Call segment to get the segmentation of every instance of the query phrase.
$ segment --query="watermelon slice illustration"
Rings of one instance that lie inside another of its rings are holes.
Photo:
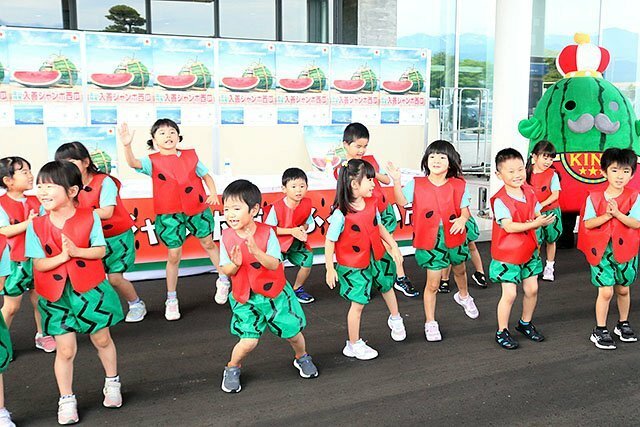
[[[49,71],[15,71],[12,77],[14,81],[26,87],[37,88],[47,88],[57,83],[60,79],[62,75],[60,71],[54,70]]]
[[[353,79],[351,80],[334,80],[333,84],[334,88],[340,92],[345,93],[356,93],[362,90],[365,86],[366,82],[361,79]]]
[[[413,82],[409,81],[383,81],[381,87],[381,89],[391,94],[403,94],[409,91],[413,86]]]
[[[134,80],[134,75],[131,73],[122,72],[124,73],[95,73],[90,75],[90,82],[99,87],[105,89],[122,89],[130,85]]]
[[[183,75],[158,75],[156,78],[156,83],[164,88],[168,90],[186,90],[194,86],[198,80],[198,76],[189,74]]]
[[[248,91],[253,89],[257,87],[260,80],[258,77],[252,76],[250,77],[225,77],[221,79],[221,85],[229,90],[234,91]]]
[[[278,83],[280,87],[284,90],[288,92],[302,92],[306,91],[311,88],[314,84],[314,79],[306,77],[308,78],[304,78],[290,79],[286,78],[280,79]]]
[[[326,166],[326,158],[324,157],[313,157],[312,156],[311,161],[314,167],[321,171],[324,171]],[[339,165],[341,160],[340,157],[334,155],[332,158],[331,163],[331,167],[334,168],[338,166]]]

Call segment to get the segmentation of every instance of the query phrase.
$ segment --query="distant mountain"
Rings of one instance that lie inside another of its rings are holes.
[[[488,38],[484,35],[469,33],[465,33],[460,36],[460,59],[470,59],[482,61],[493,61],[493,52],[494,42],[493,38]],[[453,34],[449,34],[440,36],[434,36],[422,33],[415,34],[398,38],[397,43],[398,47],[415,47],[432,49],[432,53],[445,51],[452,52],[454,48],[455,38]]]

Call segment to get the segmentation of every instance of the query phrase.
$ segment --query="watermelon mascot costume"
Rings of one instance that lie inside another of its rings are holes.
[[[576,33],[574,39],[577,44],[566,46],[556,58],[556,68],[565,77],[547,89],[538,103],[532,117],[519,123],[519,132],[530,141],[529,152],[539,140],[547,140],[553,143],[558,153],[554,161],[553,167],[560,177],[562,189],[559,201],[563,216],[563,228],[565,232],[560,242],[562,247],[573,247],[573,232],[577,215],[584,204],[588,192],[606,187],[605,180],[600,171],[600,158],[604,150],[611,147],[632,149],[640,154],[640,123],[637,119],[631,103],[618,88],[601,77],[610,60],[608,50],[590,43],[589,35]],[[640,189],[640,174],[636,173],[629,185],[633,188]]]

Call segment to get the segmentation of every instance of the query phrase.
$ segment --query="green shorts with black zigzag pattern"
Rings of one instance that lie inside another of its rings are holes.
[[[365,305],[370,301],[372,288],[373,287],[383,294],[392,289],[396,278],[396,266],[393,260],[386,251],[384,255],[380,260],[375,260],[372,256],[369,266],[363,269],[345,266],[337,264],[336,269],[338,275],[339,289],[340,295],[344,298],[350,301]]]

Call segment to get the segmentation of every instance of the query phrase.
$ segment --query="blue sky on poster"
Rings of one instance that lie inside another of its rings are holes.
[[[424,76],[426,75],[427,57],[427,51],[419,49],[395,49],[381,49],[380,62],[380,73],[379,77],[380,81],[393,80],[400,80],[403,73],[412,67],[416,68]]]
[[[212,39],[200,39],[176,37],[154,37],[153,42],[153,66],[156,75],[173,75],[178,74],[182,67],[191,61],[195,61],[202,62],[210,71],[213,75],[214,69],[214,44]]]
[[[153,70],[152,38],[146,35],[131,35],[88,33],[85,35],[86,45],[86,51],[87,75],[94,73],[113,73],[119,64],[126,58],[134,58],[141,61],[152,74]]]
[[[320,158],[325,156],[327,152],[340,146],[341,144],[344,127],[339,125],[333,126],[330,125],[326,126],[304,126],[304,132],[303,130],[305,144],[310,157],[312,158],[316,157]]]
[[[89,152],[93,152],[97,148],[107,152],[111,157],[112,161],[116,161],[117,157],[116,142],[116,134],[114,126],[86,126],[82,127],[47,127],[48,159],[53,160],[55,156],[55,151],[61,144],[74,141],[82,142],[85,145]]]
[[[241,77],[243,73],[252,63],[259,62],[263,64],[275,75],[275,44],[272,42],[245,42],[241,41],[219,40],[218,65],[219,77]]]
[[[321,68],[327,77],[329,72],[329,46],[325,45],[311,44],[280,43],[276,45],[276,68],[278,78],[297,78],[300,72],[310,65],[315,65]]]
[[[7,66],[12,71],[37,71],[44,61],[53,56],[62,55],[68,58],[76,67],[79,71],[81,68],[81,38],[79,34],[75,32],[68,32],[56,30],[40,30],[6,29],[6,45],[8,52]]]
[[[332,80],[341,79],[350,79],[353,74],[362,67],[370,67],[378,77],[380,74],[380,52],[379,48],[374,48],[354,46],[332,46],[331,58],[332,62]]]

